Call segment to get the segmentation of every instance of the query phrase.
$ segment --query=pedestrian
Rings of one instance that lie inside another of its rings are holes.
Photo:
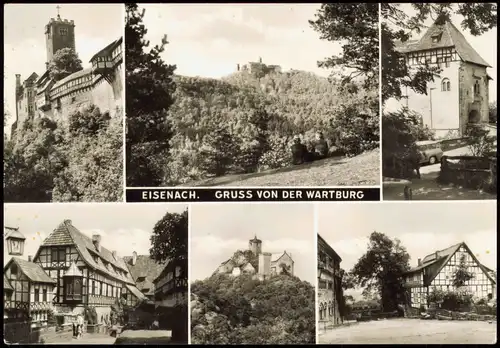
[[[327,142],[324,138],[324,136],[322,132],[318,131],[315,135],[314,151],[315,155],[315,159],[323,159],[327,157],[329,153],[329,147]]]
[[[81,338],[83,333],[84,319],[82,315],[80,314],[78,314],[77,319],[77,338]]]
[[[77,326],[76,319],[74,319],[72,323],[73,333],[73,338],[76,338],[77,334]]]
[[[155,318],[152,325],[152,329],[154,330],[158,330],[159,328],[159,324],[158,317],[155,317]]]

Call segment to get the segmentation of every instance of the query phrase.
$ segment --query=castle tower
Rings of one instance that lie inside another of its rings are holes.
[[[249,240],[249,250],[250,250],[256,255],[257,255],[261,254],[262,250],[262,241],[255,236],[254,239]]]
[[[71,48],[75,50],[75,25],[73,20],[69,21],[65,19],[62,20],[58,12],[57,18],[51,18],[45,29],[46,42],[47,62],[50,62],[57,51],[64,48]],[[58,7],[58,11],[59,13],[59,5]]]
[[[266,277],[270,275],[271,261],[271,257],[272,253],[265,252],[260,254],[259,253],[258,270],[259,275]]]

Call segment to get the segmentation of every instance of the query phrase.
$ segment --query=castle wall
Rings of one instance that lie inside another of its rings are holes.
[[[404,94],[408,96],[407,100],[403,99],[402,104],[407,106],[409,109],[421,114],[424,125],[441,133],[447,133],[451,130],[460,130],[459,87],[459,73],[460,61],[451,61],[448,67],[442,66],[442,71],[439,78],[435,78],[435,82],[429,82],[427,95],[417,93],[409,88],[405,88]],[[442,84],[448,80],[450,83],[450,91],[443,88]]]
[[[489,123],[489,82],[487,78],[487,71],[486,67],[477,66],[477,65],[463,62],[460,67],[460,75],[459,73],[461,90],[460,97],[460,112],[461,130],[464,131],[467,125],[471,111],[477,111],[479,114],[479,122]],[[474,85],[477,80],[479,83],[479,94],[474,94]]]
[[[259,254],[258,268],[258,272],[260,275],[267,276],[271,274],[271,253],[263,253]]]

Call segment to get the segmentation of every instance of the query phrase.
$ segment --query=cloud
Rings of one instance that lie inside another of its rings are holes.
[[[211,21],[202,26],[196,33],[192,33],[189,39],[194,40],[198,40],[201,42],[208,43],[217,39],[222,39],[233,45],[243,44],[248,45],[261,44],[266,41],[266,35],[262,31],[247,25],[220,18],[219,19]]]

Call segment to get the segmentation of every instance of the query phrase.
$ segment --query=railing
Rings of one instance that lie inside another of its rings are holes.
[[[475,157],[477,156],[443,156],[441,160],[441,170],[438,178],[439,182],[446,184],[453,184],[474,189],[483,189],[487,191],[496,192],[497,182],[497,158],[493,156]]]

